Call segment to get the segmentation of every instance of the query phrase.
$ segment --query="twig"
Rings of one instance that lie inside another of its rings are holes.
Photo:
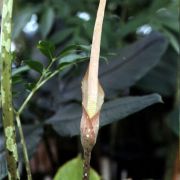
[[[19,114],[16,113],[16,119],[17,125],[19,132],[20,137],[23,150],[23,153],[25,164],[27,174],[27,178],[28,180],[32,180],[32,176],[31,173],[29,160],[27,151],[26,144],[24,137],[21,123]]]

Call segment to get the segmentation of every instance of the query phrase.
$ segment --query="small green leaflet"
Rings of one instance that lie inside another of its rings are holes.
[[[83,161],[80,156],[77,157],[71,160],[66,163],[61,167],[58,170],[54,178],[54,180],[81,180],[83,175]],[[90,180],[99,180],[101,179],[99,175],[91,168],[90,173]]]

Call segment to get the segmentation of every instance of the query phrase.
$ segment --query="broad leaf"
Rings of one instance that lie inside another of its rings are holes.
[[[23,82],[23,80],[21,76],[17,75],[12,77],[12,81],[13,85]]]
[[[25,65],[26,66],[23,66],[16,68],[12,70],[12,76],[14,76],[27,71],[30,69],[29,66]]]
[[[32,60],[28,60],[24,62],[32,69],[41,74],[42,74],[43,70],[44,69],[43,64],[38,61]]]
[[[106,103],[105,104],[103,108],[102,113],[101,119],[102,119],[100,126],[103,126],[119,120],[124,118],[128,116],[156,103],[162,103],[162,100],[160,95],[156,94],[152,94],[150,95],[141,96],[129,97],[125,97],[113,100]]]
[[[60,70],[65,69],[63,68],[72,64],[76,64],[76,63],[84,61],[88,59],[89,57],[85,54],[80,54],[82,55],[78,54],[69,54],[59,59],[59,65],[58,67]]]
[[[46,37],[49,33],[52,27],[55,17],[54,11],[52,7],[46,7],[43,13],[42,12],[42,17],[40,23],[40,30],[43,38],[47,38]]]
[[[179,42],[175,35],[170,31],[166,30],[164,30],[164,34],[168,37],[170,43],[174,49],[177,53],[177,56],[180,52],[180,47]]]
[[[62,56],[69,54],[71,52],[77,51],[76,52],[80,51],[84,51],[88,53],[90,52],[91,47],[86,45],[80,45],[76,44],[78,45],[74,44],[76,45],[71,45],[63,49],[60,54]]]
[[[78,180],[82,179],[83,173],[83,161],[80,157],[79,155],[78,157],[71,160],[66,163],[61,167],[59,169],[56,174],[54,178],[54,180]],[[101,179],[99,175],[91,168],[90,171],[90,180],[99,180]]]
[[[39,41],[37,48],[41,51],[42,55],[43,54],[51,60],[53,59],[55,50],[55,46],[51,43],[47,41]]]
[[[100,125],[101,127],[105,125],[109,124],[122,119],[149,106],[153,104],[162,102],[162,101],[161,97],[157,94],[153,94],[149,95],[143,96],[128,97],[118,98],[114,100],[106,102],[103,106],[101,112],[100,121]],[[59,111],[53,116],[46,121],[47,124],[51,124],[58,134],[65,136],[72,136],[76,135],[80,133],[80,128],[81,110],[81,106],[78,104],[73,104],[64,106],[59,107]]]
[[[136,86],[139,88],[143,89],[145,91],[152,92],[156,92],[164,96],[170,96],[174,94],[176,90],[177,78],[177,64],[178,56],[172,48],[168,48],[168,49],[164,55],[163,56],[161,60],[156,67],[147,73],[141,80],[137,82]]]
[[[177,5],[178,7],[178,2],[173,1],[175,2],[171,3],[170,4],[167,8],[162,8],[157,11],[155,16],[154,16],[153,20],[157,21],[157,24],[161,23],[163,25],[166,27],[167,27],[176,32],[179,32],[178,19],[178,10]]]
[[[151,69],[156,66],[164,52],[167,46],[167,42],[165,38],[161,34],[157,33],[152,33],[152,34],[143,39],[142,39],[131,45],[119,51],[117,56],[114,59],[110,60],[108,64],[104,63],[100,65],[100,71],[99,75],[100,81],[105,91],[106,98],[110,98],[119,95],[121,91],[133,85],[147,73]],[[80,84],[83,74],[81,74],[78,78],[74,75],[71,79],[67,78],[68,80],[64,80],[64,82],[62,90],[64,101],[76,99],[76,100],[80,100],[81,95],[80,94],[80,89],[81,85]]]

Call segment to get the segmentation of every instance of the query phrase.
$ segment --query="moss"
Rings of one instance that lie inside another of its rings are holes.
[[[18,159],[17,149],[16,146],[16,141],[15,143],[13,136],[14,138],[14,133],[15,131],[13,127],[11,126],[9,126],[5,128],[6,143],[6,146],[9,151],[13,153],[13,156],[17,162]]]

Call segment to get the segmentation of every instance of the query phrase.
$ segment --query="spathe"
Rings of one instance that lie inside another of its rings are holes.
[[[89,178],[89,172],[90,164],[91,152],[94,145],[95,145],[98,132],[99,128],[99,117],[101,108],[104,101],[104,92],[100,84],[98,79],[99,63],[100,46],[101,38],[102,26],[103,22],[106,0],[100,0],[94,30],[92,44],[90,59],[89,66],[82,81],[82,109],[83,107],[81,122],[81,142],[83,147],[84,153],[84,165],[83,180],[88,180]]]

